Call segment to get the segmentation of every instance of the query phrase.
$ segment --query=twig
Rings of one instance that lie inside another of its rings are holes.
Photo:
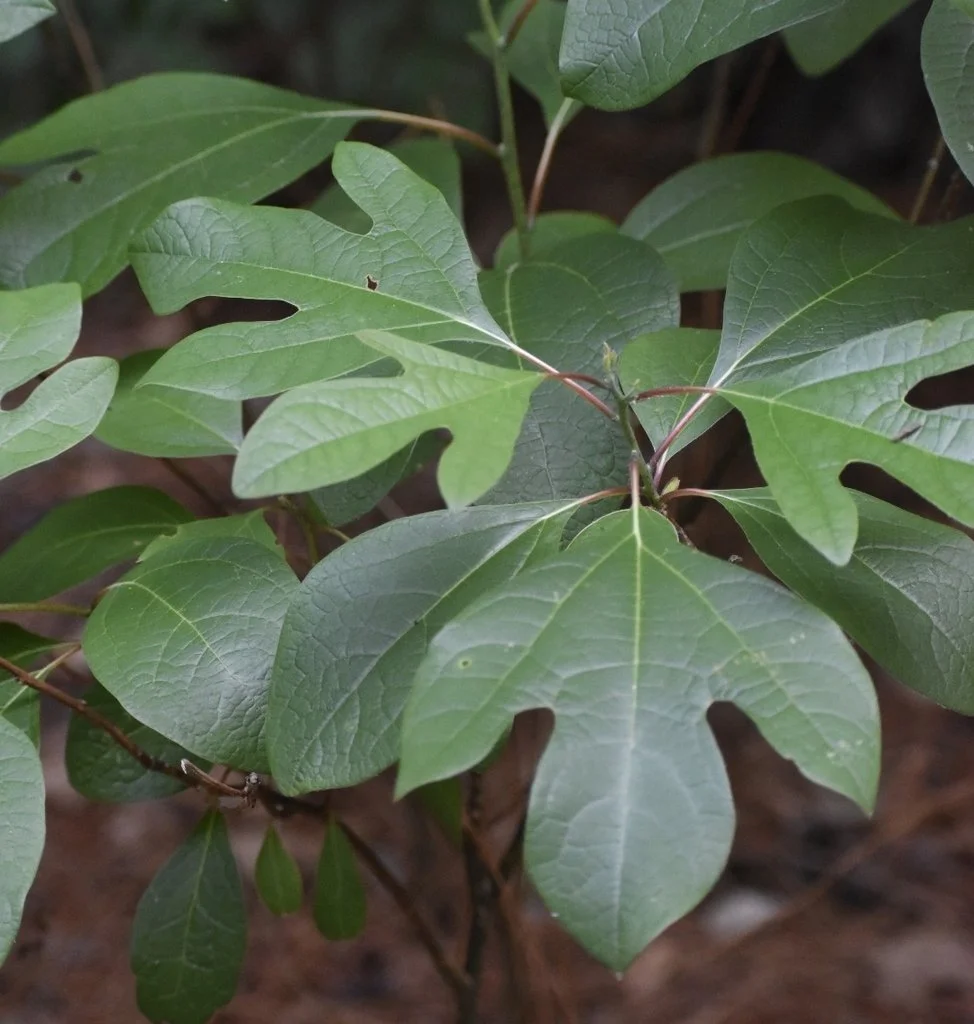
[[[523,4],[514,17],[506,33],[503,38],[501,45],[506,49],[512,44],[521,30],[525,22],[537,4],[539,0],[524,0]]]
[[[168,457],[161,457],[158,461],[186,487],[206,503],[210,510],[219,516],[227,516],[227,509],[190,473],[173,459]]]
[[[952,172],[945,190],[939,202],[935,217],[936,222],[941,222],[949,220],[953,217],[958,199],[963,190],[966,179],[959,167],[955,166]]]
[[[288,512],[298,524],[303,534],[309,567],[313,568],[321,559],[316,533],[316,524],[304,508],[287,496],[278,496],[278,504]]]
[[[726,110],[733,58],[733,54],[729,53],[717,59],[714,64],[711,91],[697,147],[697,159],[701,161],[712,157],[717,149],[721,129]]]
[[[757,66],[732,119],[720,151],[727,153],[735,151],[740,143],[741,139],[749,124],[766,85],[780,48],[779,36],[771,36],[763,49]]]
[[[529,226],[533,226],[539,212],[557,143],[566,125],[568,117],[572,111],[576,101],[566,98],[562,103],[549,126],[533,182],[528,205],[527,216]]]
[[[559,380],[585,400],[594,406],[608,418],[615,420],[617,416],[610,407],[573,378],[574,375],[563,374],[554,367],[512,341],[507,341],[504,345],[512,352],[546,375]]]
[[[475,131],[447,121],[414,114],[376,108],[359,110],[348,110],[349,115],[355,115],[383,122],[401,124],[467,142],[497,159],[502,159],[501,147]]]
[[[604,381],[592,375],[582,373],[568,372],[554,372],[546,375],[552,379],[564,381],[574,381],[591,385],[608,391],[612,391],[611,386]]]
[[[42,601],[40,602],[13,602],[0,604],[0,614],[7,613],[24,613],[28,612],[86,617],[92,612],[90,608],[69,604]]]
[[[946,144],[943,134],[939,134],[933,150],[927,162],[925,172],[913,203],[909,217],[910,223],[917,224],[925,207],[946,151]]]
[[[60,0],[60,9],[73,44],[83,68],[90,92],[94,93],[102,91],[105,87],[104,76],[97,60],[90,36],[78,12],[73,0]]]

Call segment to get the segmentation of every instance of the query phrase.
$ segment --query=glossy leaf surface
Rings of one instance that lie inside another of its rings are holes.
[[[229,842],[226,824],[220,812],[211,811],[157,874],[138,904],[133,927],[130,963],[136,978],[138,1007],[153,1024],[205,1024],[213,1013],[233,997],[241,970],[246,942],[246,918],[241,884]]]
[[[0,199],[0,284],[13,288],[66,280],[79,281],[86,295],[99,291],[127,264],[127,246],[133,234],[148,225],[170,203],[202,193],[243,202],[253,201],[276,191],[326,158],[361,116],[354,110],[245,79],[211,74],[177,72],[149,75],[74,101],[41,122],[0,143],[0,166],[47,164]]]
[[[532,787],[526,838],[526,864],[546,904],[591,952],[617,970],[625,967],[652,938],[701,899],[723,868],[733,831],[733,807],[722,761],[705,716],[714,701],[732,701],[750,716],[770,743],[809,777],[870,808],[878,774],[879,731],[876,702],[869,677],[839,629],[820,612],[765,578],[679,545],[670,524],[653,512],[639,510],[612,514],[584,530],[563,554],[549,559],[474,603],[436,636],[418,673],[404,721],[398,793],[450,776],[482,759],[518,712],[541,706],[554,710],[556,726]]]
[[[274,778],[286,794],[350,786],[380,773],[398,756],[400,720],[413,677],[432,635],[478,596],[512,577],[527,563],[541,555],[555,553],[570,505],[539,504],[442,511],[392,521],[350,541],[321,561],[305,579],[289,605],[274,666],[268,709],[267,741]]]
[[[267,685],[284,614],[298,581],[279,555],[251,539],[218,537],[165,545],[158,553],[144,560],[109,589],[90,617],[84,636],[84,654],[96,678],[137,719],[199,756],[248,771],[267,772],[264,732]]]

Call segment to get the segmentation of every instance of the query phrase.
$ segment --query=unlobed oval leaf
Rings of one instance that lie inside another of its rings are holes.
[[[44,784],[40,759],[33,742],[22,730],[0,714],[0,965],[4,961],[16,937],[26,896],[37,870],[44,844],[45,833]]]
[[[154,1024],[206,1024],[213,1013],[233,997],[242,966],[246,941],[246,917],[241,884],[223,816],[211,810],[155,877],[140,901],[134,918],[131,947],[131,966],[136,978],[138,1007]]]
[[[296,577],[280,556],[259,542],[247,538],[215,537],[165,545],[157,554],[145,559],[108,590],[88,621],[84,636],[84,652],[94,676],[136,719],[197,755],[247,771],[265,772],[268,767],[264,741],[265,715],[268,681],[286,607],[297,586]]]
[[[275,826],[272,822],[268,825],[255,867],[255,883],[260,897],[269,910],[277,916],[298,912],[303,902],[303,885],[299,867],[282,842]]]
[[[782,582],[830,616],[887,671],[904,684],[947,707],[970,715],[974,709],[974,542],[960,531],[926,520],[868,495],[852,492],[859,519],[859,534],[849,563],[837,568],[792,530],[767,488],[716,492],[712,494],[737,521],[763,562]]]
[[[195,520],[179,526],[171,536],[159,536],[146,547],[141,556],[142,561],[162,552],[169,545],[181,545],[190,540],[244,538],[256,542],[283,559],[287,556],[268,523],[263,508],[237,515]]]
[[[507,580],[538,555],[556,551],[564,524],[574,505],[542,504],[488,507],[436,512],[392,521],[345,544],[319,563],[302,583],[289,605],[275,659],[268,705],[267,745],[274,779],[286,794],[350,786],[378,774],[396,760],[399,747],[399,724],[413,675],[424,655],[429,637],[480,594]]]
[[[334,820],[327,828],[316,874],[313,909],[314,921],[320,932],[329,940],[347,940],[355,937],[364,929],[367,909],[366,896],[353,849],[340,824]]]
[[[178,526],[192,519],[190,513],[166,494],[152,488],[137,486],[118,486],[71,499],[55,507],[0,555],[0,602],[39,601],[62,592],[116,564],[137,557],[149,543],[161,534],[174,532]]]
[[[733,807],[721,758],[705,717],[714,701],[732,701],[748,714],[771,744],[809,776],[869,808],[875,796],[879,748],[878,710],[870,679],[840,630],[825,615],[769,580],[679,545],[671,525],[655,513],[637,509],[605,517],[583,531],[563,554],[550,558],[471,605],[435,637],[416,679],[404,721],[398,793],[457,773],[483,758],[515,714],[528,708],[551,707],[557,724],[533,784],[526,835],[526,864],[546,903],[589,951],[617,970],[625,967],[649,940],[701,899],[724,866],[733,829]]]
[[[968,179],[974,181],[974,144],[972,140],[972,125],[974,121],[974,71],[969,58],[974,39],[974,9],[964,9],[954,0],[934,0],[925,21],[922,35],[921,58],[926,87],[934,106],[944,139],[957,163]]]

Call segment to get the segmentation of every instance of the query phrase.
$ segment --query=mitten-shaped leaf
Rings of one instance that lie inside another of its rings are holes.
[[[877,706],[869,677],[841,632],[825,615],[764,578],[679,545],[670,524],[655,513],[638,509],[610,515],[584,530],[563,554],[547,560],[476,602],[436,636],[418,673],[404,721],[399,793],[478,763],[519,711],[546,706],[555,713],[555,732],[540,764],[531,795],[526,837],[526,864],[548,906],[589,950],[616,969],[625,967],[649,940],[701,899],[724,865],[733,829],[733,810],[725,772],[705,714],[714,701],[732,701],[748,714],[772,745],[807,775],[869,808],[875,795],[879,742]]]

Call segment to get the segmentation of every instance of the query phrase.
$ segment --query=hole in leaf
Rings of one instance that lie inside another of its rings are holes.
[[[918,383],[907,394],[905,400],[908,405],[921,410],[936,410],[968,403],[974,390],[974,366],[968,368],[930,377]]]
[[[76,167],[71,169],[67,176],[67,180],[72,183],[83,183],[84,177],[81,171]]]

